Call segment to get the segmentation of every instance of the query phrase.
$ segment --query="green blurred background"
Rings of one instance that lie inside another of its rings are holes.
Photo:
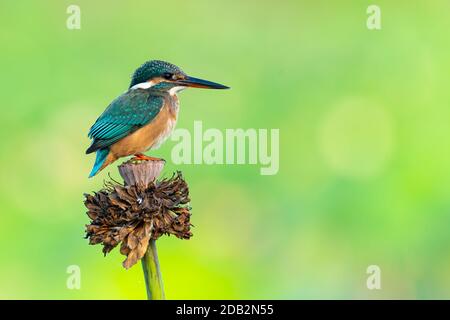
[[[86,179],[94,160],[85,154],[88,128],[113,98],[126,90],[132,71],[147,59],[164,59],[180,66],[188,73],[232,86],[231,92],[192,90],[181,93],[181,112],[177,128],[192,129],[194,120],[202,120],[204,128],[280,128],[280,170],[276,176],[261,176],[257,165],[173,165],[169,160],[165,170],[166,175],[180,168],[190,184],[193,210],[194,236],[189,242],[166,236],[157,242],[168,299],[347,298],[450,298],[450,125],[450,38],[449,1],[255,1],[4,1],[0,2],[0,83],[1,87],[0,220],[1,259],[0,264],[0,299],[145,299],[145,289],[139,264],[126,272],[121,266],[122,257],[116,249],[104,259],[100,246],[89,246],[83,236],[86,217],[82,193],[100,189],[108,172],[119,178],[115,164],[93,179]],[[366,28],[367,5],[378,4],[382,11],[382,30],[370,31]],[[366,268],[373,263],[381,268],[381,290],[366,289]],[[71,3],[81,6],[81,30],[66,29],[67,8]],[[81,267],[81,290],[69,290],[66,286],[68,265]],[[174,141],[169,141],[152,155],[169,159]]]

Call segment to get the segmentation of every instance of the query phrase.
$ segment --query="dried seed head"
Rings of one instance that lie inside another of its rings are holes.
[[[164,234],[172,234],[181,239],[188,239],[192,236],[190,220],[191,213],[188,204],[190,200],[188,186],[179,171],[172,178],[150,183],[146,186],[125,186],[111,182],[106,183],[104,189],[91,195],[85,193],[85,205],[88,209],[87,214],[91,220],[90,224],[86,225],[86,237],[92,245],[102,243],[105,255],[120,243],[120,252],[128,257],[122,264],[127,269],[136,263],[144,256],[150,239],[157,239]]]

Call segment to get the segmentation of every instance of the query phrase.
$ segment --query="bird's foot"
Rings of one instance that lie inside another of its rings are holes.
[[[154,157],[147,156],[141,153],[137,153],[139,154],[135,154],[133,158],[130,160],[135,161],[164,161],[163,159]]]

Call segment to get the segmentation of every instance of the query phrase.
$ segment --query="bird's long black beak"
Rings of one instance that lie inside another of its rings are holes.
[[[198,88],[215,89],[229,89],[229,87],[224,85],[206,80],[201,79],[187,76],[186,78],[181,80],[177,80],[177,83],[182,86]]]

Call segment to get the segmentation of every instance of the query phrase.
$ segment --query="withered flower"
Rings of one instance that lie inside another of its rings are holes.
[[[88,209],[87,214],[91,220],[90,224],[86,226],[86,237],[91,245],[103,243],[103,251],[105,255],[120,243],[120,252],[128,258],[122,263],[124,267],[128,269],[140,260],[146,252],[150,239],[156,240],[164,234],[172,234],[181,239],[189,239],[192,235],[190,229],[191,225],[190,221],[189,194],[188,186],[179,171],[170,178],[151,182],[147,185],[124,185],[114,182],[108,182],[102,190],[93,194],[85,194],[85,205]]]

